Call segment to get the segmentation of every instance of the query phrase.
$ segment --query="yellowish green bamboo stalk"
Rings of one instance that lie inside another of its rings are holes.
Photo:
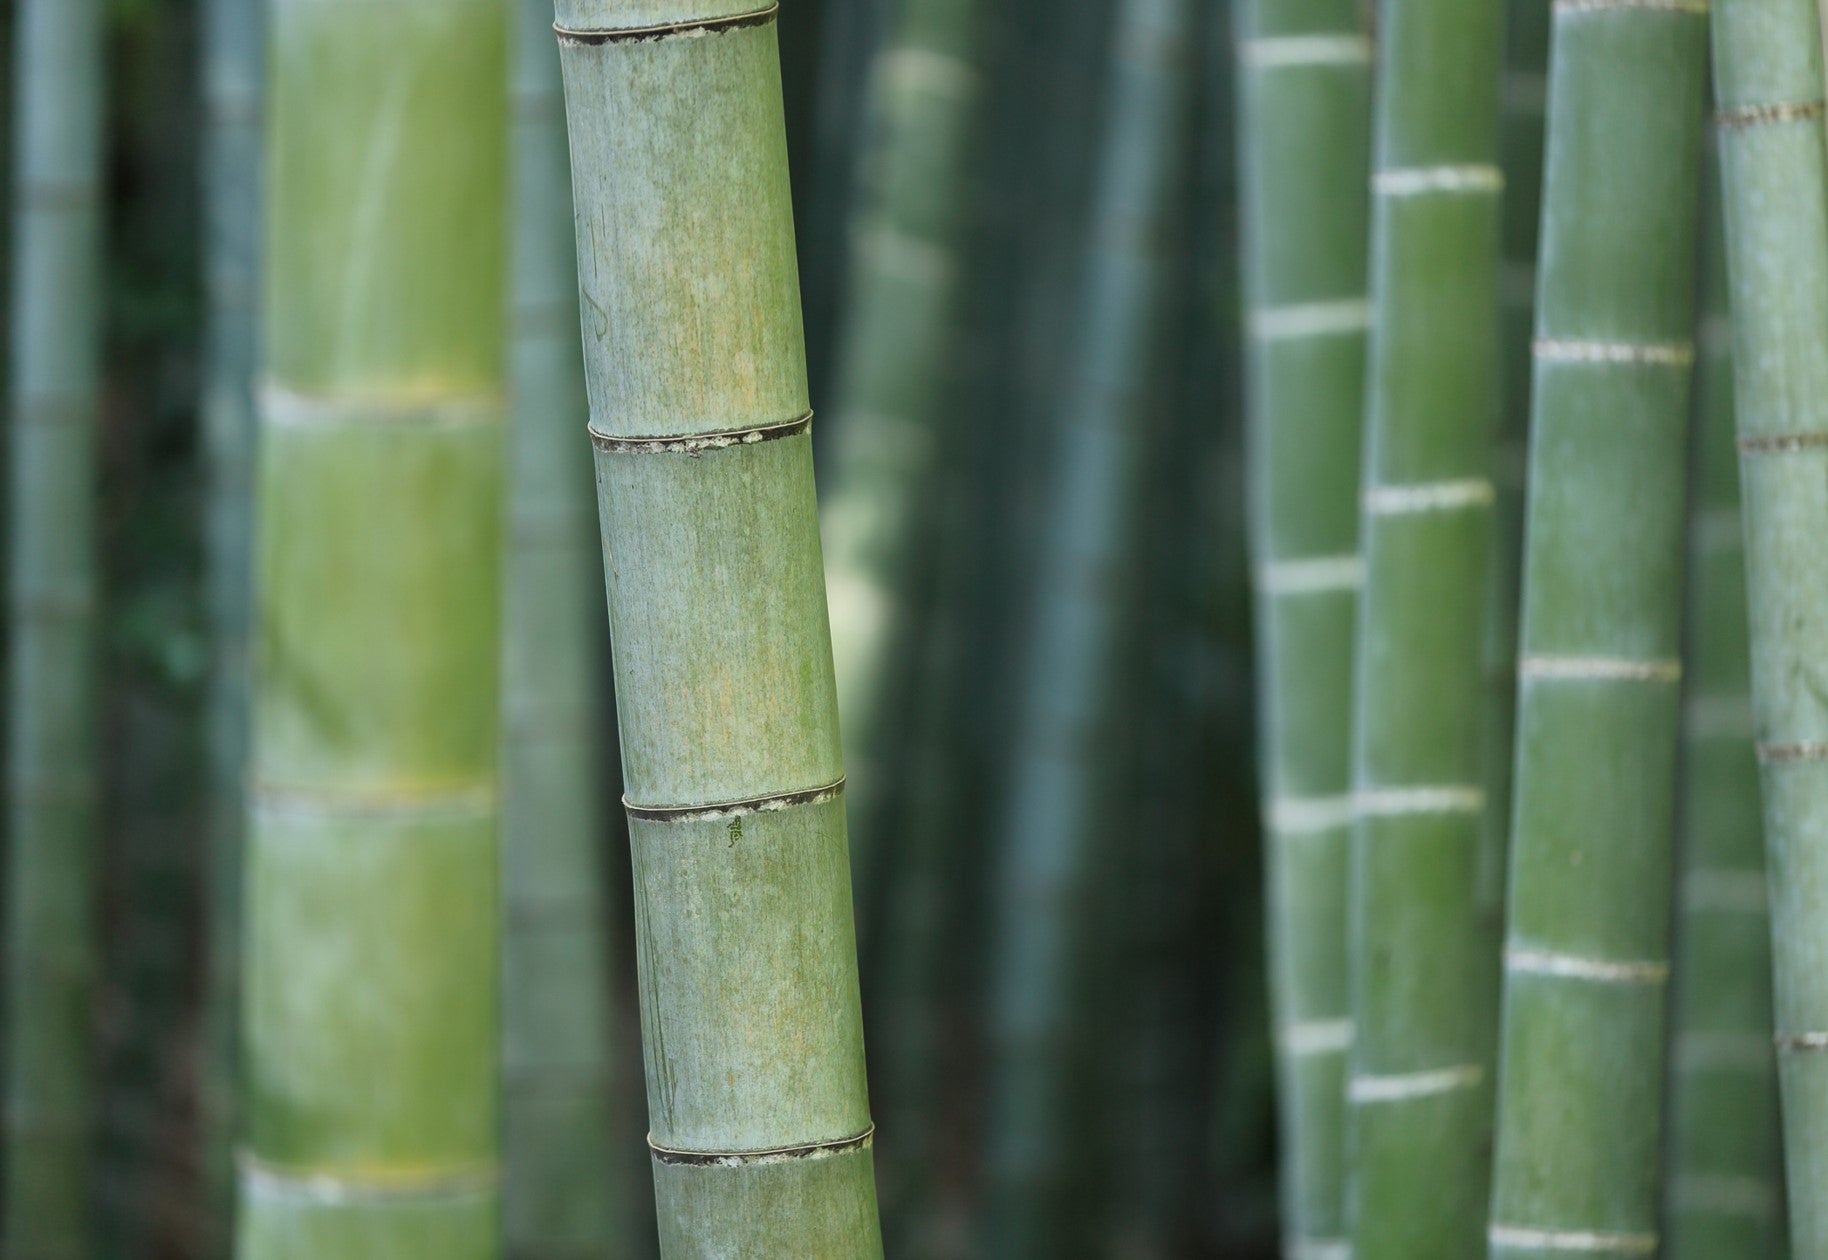
[[[1282,1222],[1286,1249],[1297,1255],[1346,1247],[1346,1065],[1351,1039],[1346,916],[1350,839],[1352,648],[1362,565],[1358,550],[1358,494],[1365,362],[1371,41],[1357,0],[1256,0],[1238,7],[1240,147],[1248,342],[1250,475],[1255,579],[1270,970],[1281,1138]]]
[[[238,1254],[246,1260],[342,1256],[400,1260],[488,1260],[499,1253],[497,754],[505,332],[507,12],[499,0],[280,0],[270,6],[264,346],[267,366],[260,406],[255,686],[246,897],[246,1147],[241,1161]]]
[[[0,1252],[23,1260],[82,1255],[91,1244],[90,1160],[95,1110],[90,1011],[99,947],[95,900],[98,788],[96,710],[96,439],[100,346],[103,6],[95,0],[26,0],[16,8],[10,405],[9,584],[4,1181],[0,1183]]]
[[[1774,1010],[1793,1254],[1802,1260],[1828,1256],[1828,1083],[1828,924],[1823,890],[1828,887],[1828,846],[1821,841],[1828,812],[1828,698],[1815,683],[1828,633],[1828,573],[1821,561],[1821,540],[1828,535],[1828,410],[1828,194],[1828,141],[1823,125],[1822,22],[1815,0],[1716,0],[1711,21],[1721,157],[1749,614],[1754,738],[1759,761],[1773,938]]]
[[[1575,1249],[1642,1256],[1656,1251],[1669,905],[1678,735],[1684,498],[1706,23],[1701,5],[1584,0],[1554,9],[1534,358],[1533,399],[1497,1141],[1490,1241],[1493,1256],[1552,1257]]]
[[[1481,895],[1485,768],[1480,739],[1486,709],[1483,665],[1494,500],[1489,454],[1498,399],[1499,95],[1503,7],[1499,0],[1391,0],[1379,12],[1371,246],[1372,306],[1361,544],[1365,569],[1356,657],[1351,943],[1353,1034],[1348,1090],[1354,1255],[1360,1260],[1459,1260],[1482,1251],[1489,1167],[1494,941]]]
[[[1732,369],[1717,163],[1710,152],[1704,167],[1700,296],[1688,528],[1684,716],[1679,811],[1664,1220],[1665,1254],[1673,1260],[1723,1260],[1783,1254],[1781,1156],[1772,1029],[1771,951],[1756,759],[1753,744],[1745,597],[1745,563],[1732,394]]]
[[[503,1108],[505,1253],[526,1260],[618,1255],[618,1199],[611,1135],[610,991],[604,909],[601,707],[604,689],[600,665],[608,639],[596,574],[599,562],[593,489],[587,464],[578,458],[586,417],[564,104],[550,0],[515,0],[511,92],[512,243],[509,454],[503,669]]]
[[[819,543],[774,8],[757,12],[743,0],[559,0],[557,11],[571,141],[584,333],[634,874],[636,935],[661,1254],[667,1257],[880,1256],[835,696]]]

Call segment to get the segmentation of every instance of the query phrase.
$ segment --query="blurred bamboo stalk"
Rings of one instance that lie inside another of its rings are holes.
[[[1823,889],[1828,887],[1828,847],[1821,839],[1828,808],[1828,694],[1818,684],[1822,646],[1828,639],[1828,573],[1820,545],[1828,533],[1828,416],[1820,402],[1828,396],[1828,157],[1824,125],[1821,15],[1814,0],[1716,0],[1712,10],[1715,82],[1721,155],[1748,598],[1754,731],[1761,774],[1775,973],[1775,1042],[1778,1056],[1793,1255],[1809,1260],[1828,1255],[1828,1083],[1828,980],[1820,964],[1828,949]]]
[[[1249,392],[1248,427],[1268,936],[1281,1136],[1282,1225],[1291,1255],[1327,1254],[1347,1247],[1345,1078],[1351,1031],[1346,916],[1351,825],[1352,647],[1363,566],[1358,549],[1358,496],[1365,367],[1371,42],[1358,0],[1251,0],[1237,8],[1241,177]]]
[[[503,1046],[504,1242],[510,1260],[608,1258],[618,1254],[619,1198],[611,1140],[610,994],[606,932],[601,767],[606,750],[598,715],[604,692],[600,663],[606,641],[592,483],[581,453],[587,414],[580,343],[575,244],[562,88],[550,0],[515,0],[511,85],[511,243],[507,529],[503,618]]]
[[[1578,1248],[1647,1255],[1657,1248],[1665,1004],[1680,691],[1683,534],[1706,22],[1702,5],[1585,0],[1553,10],[1534,363],[1529,482],[1497,1136],[1490,1241],[1493,1256],[1540,1256]]]
[[[264,329],[267,374],[260,402],[255,685],[246,914],[246,1151],[242,1158],[238,1254],[245,1260],[357,1256],[405,1260],[489,1260],[499,1253],[497,771],[501,586],[508,12],[500,0],[278,0],[270,8]]]
[[[258,366],[256,302],[259,272],[261,104],[264,55],[262,0],[208,0],[202,13],[206,331],[201,421],[208,482],[205,529],[211,668],[207,703],[209,776],[205,911],[207,919],[203,1066],[200,1087],[205,1217],[210,1223],[209,1254],[224,1257],[231,1251],[234,1198],[233,1155],[239,1124],[239,992],[242,861],[248,732],[255,422],[254,382]]]
[[[1088,230],[1070,389],[1062,396],[1023,676],[1000,834],[1004,852],[991,896],[989,1212],[979,1254],[1009,1256],[1055,1255],[1078,1230],[1068,1187],[1074,1168],[1074,1014],[1084,975],[1101,833],[1128,807],[1099,741],[1121,699],[1121,650],[1133,621],[1132,591],[1148,460],[1149,408],[1162,307],[1161,239],[1186,150],[1193,51],[1188,45],[1194,14],[1189,0],[1121,0],[1106,90],[1108,112]]]
[[[835,664],[849,788],[854,873],[866,925],[876,906],[881,850],[896,838],[889,780],[909,746],[905,710],[919,669],[910,667],[912,641],[935,579],[934,478],[957,427],[956,360],[971,161],[977,144],[983,89],[978,68],[983,24],[980,0],[902,0],[890,39],[872,66],[869,141],[861,179],[834,389],[832,466],[821,515]]]
[[[1351,919],[1353,1038],[1347,1087],[1355,1209],[1352,1250],[1357,1260],[1457,1260],[1482,1253],[1489,1166],[1494,940],[1479,898],[1485,796],[1483,649],[1490,606],[1491,514],[1490,446],[1498,399],[1499,86],[1503,5],[1497,0],[1390,0],[1379,13],[1371,246],[1372,304],[1361,544],[1365,567],[1356,658]]]
[[[1700,294],[1688,547],[1683,744],[1679,805],[1668,1139],[1664,1227],[1669,1260],[1724,1260],[1782,1255],[1781,1155],[1772,1028],[1769,911],[1752,725],[1739,476],[1734,440],[1733,381],[1717,155],[1709,150],[1703,170]]]
[[[570,130],[589,387],[635,883],[635,915],[661,1255],[880,1256],[836,708],[812,472],[810,418],[785,145],[775,11],[737,0],[560,0],[557,10]]]
[[[0,1191],[0,1251],[9,1256],[82,1255],[91,1247],[91,1161],[95,1107],[91,1007],[99,950],[95,895],[98,796],[96,678],[96,551],[97,417],[100,385],[103,6],[95,0],[22,0],[14,39],[14,195],[10,397],[8,798],[5,1031],[5,1176]]]

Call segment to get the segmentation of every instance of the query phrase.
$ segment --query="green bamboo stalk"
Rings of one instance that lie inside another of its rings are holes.
[[[1752,739],[1743,534],[1741,522],[1718,167],[1710,160],[1703,173],[1700,309],[1688,540],[1686,657],[1676,916],[1664,1228],[1670,1260],[1724,1260],[1782,1254],[1781,1178],[1770,982],[1771,954],[1756,762]]]
[[[1358,488],[1365,361],[1371,44],[1358,0],[1254,0],[1237,8],[1244,281],[1250,338],[1248,434],[1253,524],[1271,995],[1278,1066],[1283,1231],[1293,1255],[1323,1254],[1346,1247],[1345,1076],[1351,1032],[1345,921],[1350,830],[1352,647],[1362,565],[1358,552]]]
[[[280,0],[271,6],[264,343],[268,370],[260,405],[255,686],[246,898],[246,1149],[242,1159],[238,1253],[246,1260],[339,1256],[484,1260],[497,1255],[498,900],[496,822],[505,275],[507,13],[498,0]]]
[[[1482,1247],[1489,1165],[1494,936],[1481,906],[1483,656],[1491,550],[1490,445],[1498,399],[1498,84],[1503,30],[1500,0],[1391,0],[1380,13],[1372,191],[1372,304],[1361,548],[1365,566],[1355,664],[1351,950],[1353,1034],[1348,1087],[1354,1254],[1359,1260],[1426,1260],[1477,1255]]]
[[[248,648],[251,617],[253,456],[255,431],[256,313],[260,203],[260,90],[264,54],[260,0],[209,0],[203,11],[203,68],[205,267],[208,308],[201,418],[208,480],[205,538],[212,665],[208,691],[209,841],[205,878],[207,923],[204,1062],[200,1094],[206,1206],[214,1234],[208,1243],[212,1255],[226,1255],[231,1248],[234,1189],[232,1155],[238,1127],[238,1087],[240,908],[248,711]]]
[[[95,902],[97,793],[95,670],[97,405],[99,392],[103,17],[96,0],[23,0],[15,41],[13,266],[10,389],[8,814],[5,1028],[5,1177],[0,1189],[0,1252],[20,1260],[84,1254],[90,1245],[90,1160],[94,1111],[90,1003],[99,958]]]
[[[1538,290],[1514,798],[1491,1245],[1494,1256],[1559,1256],[1576,1249],[1646,1256],[1656,1251],[1664,1022],[1679,700],[1683,514],[1706,27],[1701,3],[1581,0],[1554,9]]]
[[[1083,1232],[1085,1204],[1073,1202],[1070,1188],[1077,1151],[1074,1022],[1092,941],[1082,931],[1098,883],[1100,838],[1123,803],[1098,736],[1121,705],[1122,648],[1135,619],[1133,592],[1152,419],[1149,408],[1164,283],[1160,246],[1188,134],[1193,8],[1189,0],[1121,0],[1105,88],[1108,110],[1086,240],[1072,385],[1061,396],[1054,466],[1046,491],[1045,525],[1001,829],[1003,857],[992,895],[990,1213],[980,1255],[1051,1256]]]
[[[1820,562],[1820,540],[1827,536],[1828,418],[1819,405],[1828,392],[1828,138],[1824,136],[1821,19],[1815,0],[1719,0],[1713,11],[1714,72],[1719,116],[1737,422],[1744,518],[1754,729],[1761,776],[1775,976],[1775,1040],[1778,1057],[1793,1255],[1810,1260],[1828,1256],[1828,1201],[1821,1193],[1828,1166],[1828,1006],[1821,960],[1828,949],[1828,918],[1821,912],[1828,857],[1819,835],[1828,804],[1828,704],[1814,681],[1828,620],[1828,576]]]
[[[880,1256],[845,826],[842,767],[813,483],[808,404],[773,7],[757,13],[745,0],[560,0],[557,9],[570,127],[589,390],[635,880],[635,919],[661,1252],[665,1256]]]
[[[867,917],[881,849],[895,822],[886,804],[890,778],[906,747],[902,716],[918,671],[908,669],[909,647],[934,573],[919,560],[934,548],[933,480],[950,435],[955,432],[957,308],[963,288],[967,187],[983,94],[978,69],[983,21],[980,0],[903,0],[889,42],[875,60],[871,76],[872,146],[865,159],[834,388],[832,472],[822,510],[822,527],[851,814],[858,820],[852,858]]]
[[[550,0],[516,0],[512,83],[512,243],[508,521],[503,638],[503,875],[505,918],[503,988],[504,1232],[509,1257],[605,1257],[615,1252],[618,1215],[611,1133],[610,997],[601,848],[604,838],[599,767],[605,750],[597,715],[603,692],[600,661],[607,632],[593,574],[599,562],[592,482],[578,455],[578,430],[587,419],[562,87]]]

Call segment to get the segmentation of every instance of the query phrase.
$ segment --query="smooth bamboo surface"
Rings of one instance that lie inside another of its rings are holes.
[[[561,0],[557,13],[569,119],[589,390],[634,874],[636,940],[661,1253],[667,1257],[880,1255],[861,1026],[835,690],[819,541],[774,10],[755,14],[738,0]]]
[[[243,1259],[489,1260],[499,1253],[497,756],[501,586],[508,11],[498,0],[282,0],[269,8],[264,384],[260,404],[255,675],[245,940],[246,1120],[237,1247]]]
[[[0,1253],[23,1260],[83,1254],[92,1243],[91,1159],[95,1113],[91,1001],[100,954],[95,898],[99,775],[97,763],[97,417],[100,371],[103,6],[95,0],[26,0],[15,9],[12,287],[8,525],[8,672],[4,1180],[0,1184]]]
[[[1352,649],[1363,564],[1357,547],[1366,335],[1370,319],[1367,264],[1371,39],[1357,0],[1256,0],[1238,9],[1241,187],[1247,315],[1252,546],[1255,578],[1271,996],[1281,1137],[1282,1222],[1286,1248],[1296,1255],[1337,1253],[1347,1245],[1345,1076],[1352,1031],[1347,954],[1347,886],[1351,832]]]

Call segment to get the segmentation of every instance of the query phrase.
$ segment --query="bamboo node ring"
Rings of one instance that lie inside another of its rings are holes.
[[[753,1151],[692,1151],[669,1148],[656,1143],[650,1135],[648,1143],[653,1156],[658,1163],[677,1166],[726,1167],[753,1166],[808,1159],[830,1158],[869,1148],[873,1143],[875,1127],[872,1123],[860,1134],[845,1138]]]
[[[762,9],[732,15],[619,29],[580,29],[568,28],[555,23],[553,28],[561,43],[585,46],[618,43],[654,42],[672,37],[720,33],[724,31],[769,24],[777,18],[779,6],[777,2]]]
[[[694,456],[738,446],[746,446],[800,435],[808,431],[814,414],[809,410],[792,420],[705,433],[679,435],[625,436],[607,434],[591,426],[588,431],[593,445],[598,451],[608,454],[682,454]]]

